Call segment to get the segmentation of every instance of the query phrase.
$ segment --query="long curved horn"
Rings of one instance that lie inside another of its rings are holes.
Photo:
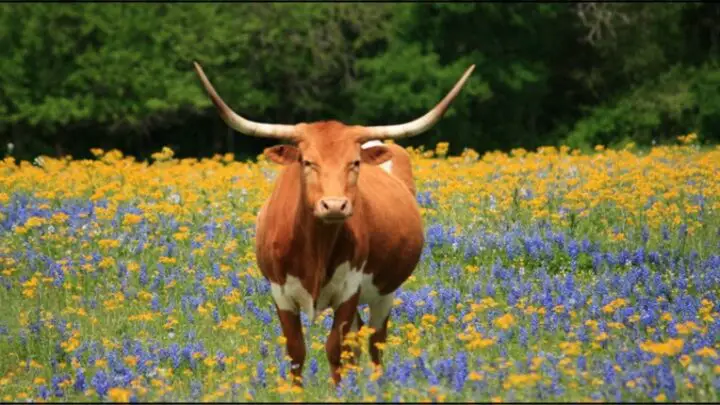
[[[417,135],[431,128],[444,114],[455,97],[457,96],[475,67],[473,63],[465,72],[448,94],[431,110],[421,117],[413,121],[402,124],[385,126],[379,126],[367,127],[361,137],[361,141],[373,139],[395,139]]]
[[[229,108],[216,91],[204,73],[202,68],[197,62],[193,62],[195,70],[211,99],[217,108],[222,119],[232,128],[244,134],[259,137],[282,139],[293,139],[295,136],[295,125],[286,125],[259,123],[248,120],[239,115]]]

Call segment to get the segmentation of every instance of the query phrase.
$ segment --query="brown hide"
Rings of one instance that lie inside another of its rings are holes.
[[[256,230],[256,255],[260,270],[268,280],[285,287],[288,274],[296,277],[312,298],[317,314],[317,297],[341,263],[349,262],[355,271],[365,265],[363,272],[372,275],[372,281],[381,296],[370,304],[371,322],[376,329],[370,336],[370,354],[374,363],[380,365],[380,353],[375,344],[386,341],[391,294],[411,275],[419,260],[424,240],[422,220],[415,199],[415,187],[409,155],[398,145],[361,147],[362,143],[372,140],[397,139],[417,135],[428,130],[440,119],[466,82],[475,65],[469,67],[451,90],[434,108],[415,120],[401,124],[368,127],[348,126],[336,121],[281,125],[250,121],[231,110],[217,93],[196,61],[195,70],[223,120],[232,128],[246,135],[290,141],[297,145],[278,145],[265,150],[266,157],[282,166],[271,196],[259,211]],[[362,291],[342,291],[343,302],[330,302],[336,314],[325,345],[333,380],[338,384],[341,354],[342,339],[350,330],[355,319],[361,324],[356,305],[371,294],[362,297]],[[282,308],[276,301],[276,307],[292,362],[291,372],[297,384],[301,376],[306,353],[299,314],[292,308]],[[288,299],[308,299],[303,291],[294,290]],[[391,174],[379,167],[389,159],[391,163]],[[364,277],[358,288],[368,284]],[[351,285],[342,284],[343,290]]]
[[[256,253],[260,270],[269,280],[282,285],[288,274],[298,277],[306,290],[316,299],[320,288],[329,280],[337,266],[346,261],[350,261],[353,268],[359,268],[366,260],[365,272],[374,274],[374,283],[383,295],[396,289],[409,277],[418,262],[424,241],[421,217],[414,196],[414,188],[409,158],[404,150],[396,145],[388,145],[393,153],[393,169],[402,179],[388,173],[378,166],[361,164],[354,206],[354,215],[341,224],[323,224],[313,217],[311,208],[303,194],[302,167],[299,162],[284,166],[278,176],[272,195],[262,208],[258,218],[256,241]]]

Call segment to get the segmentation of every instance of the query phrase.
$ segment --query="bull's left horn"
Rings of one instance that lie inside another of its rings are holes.
[[[385,126],[379,126],[367,127],[360,140],[379,139],[394,139],[413,136],[426,131],[436,124],[446,111],[453,100],[457,96],[475,67],[473,63],[465,72],[448,94],[431,110],[421,117],[413,121],[402,124]]]
[[[285,125],[261,123],[251,121],[244,118],[230,109],[218,94],[204,73],[200,65],[194,61],[194,66],[195,70],[212,101],[218,110],[221,117],[230,127],[244,134],[258,137],[282,139],[291,139],[295,137],[295,126],[291,125]]]

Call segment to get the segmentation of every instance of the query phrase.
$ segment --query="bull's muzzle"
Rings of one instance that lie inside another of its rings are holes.
[[[348,198],[342,197],[327,197],[321,199],[316,203],[314,213],[317,218],[327,223],[333,223],[342,222],[351,216],[353,212],[351,203]]]

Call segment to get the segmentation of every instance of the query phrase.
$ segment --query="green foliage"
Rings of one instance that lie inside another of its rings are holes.
[[[608,103],[593,108],[589,116],[579,121],[568,137],[568,145],[574,147],[585,147],[598,144],[613,144],[632,141],[643,144],[666,141],[674,138],[678,135],[693,132],[717,134],[720,129],[716,118],[720,112],[720,70],[718,64],[714,63],[697,68],[689,67],[675,67],[655,79],[649,80]]]
[[[665,141],[679,135],[697,130],[706,141],[717,141],[720,137],[719,127],[714,124],[718,111],[717,93],[719,89],[717,81],[717,47],[720,31],[708,28],[708,20],[699,16],[716,14],[714,21],[720,21],[720,7],[713,5],[685,4],[671,4],[661,7],[639,4],[619,4],[606,7],[605,12],[616,17],[609,18],[607,34],[592,44],[601,60],[596,68],[583,74],[583,81],[592,96],[592,102],[582,107],[585,113],[568,132],[567,141],[570,146],[588,148],[596,144],[616,145],[632,141],[642,145]]]
[[[354,88],[356,96],[356,112],[353,121],[364,124],[380,125],[405,122],[419,117],[440,101],[471,63],[473,60],[461,60],[451,66],[439,66],[437,55],[431,54],[423,54],[417,45],[411,45],[392,50],[376,58],[363,60],[358,63],[358,81]],[[447,134],[459,128],[451,126],[472,123],[469,99],[484,100],[492,96],[488,83],[478,76],[467,83],[462,93],[463,97],[458,97],[446,114],[444,119],[428,134],[419,136],[416,143],[435,143],[446,138]],[[462,128],[462,133],[468,136],[479,133],[470,126]],[[429,139],[428,135],[437,135]]]
[[[283,123],[336,119],[355,124],[390,124],[415,118],[434,106],[470,64],[477,65],[472,79],[434,130],[407,142],[414,145],[450,141],[452,154],[468,146],[480,151],[570,142],[578,148],[630,139],[643,144],[695,129],[706,142],[718,141],[720,123],[717,58],[720,51],[720,5],[687,3],[662,5],[621,3],[534,4],[454,3],[377,4],[186,3],[182,4],[0,4],[0,46],[6,51],[0,62],[0,142],[15,144],[14,156],[27,159],[41,153],[86,156],[90,147],[115,148],[142,157],[166,144],[172,146],[180,156],[198,156],[229,151],[244,156],[252,156],[269,142],[235,135],[220,120],[194,74],[191,62],[199,61],[222,96],[237,111],[253,120]]]
[[[129,147],[149,132],[169,126],[177,130],[187,123],[189,111],[207,116],[202,126],[218,120],[192,69],[192,61],[198,60],[228,103],[252,119],[289,122],[320,117],[328,112],[327,101],[348,99],[336,84],[351,80],[352,56],[364,52],[364,47],[373,46],[388,7],[364,7],[353,5],[226,4],[137,4],[109,5],[91,4],[68,7],[53,5],[3,5],[0,21],[5,33],[0,43],[13,57],[2,62],[4,96],[0,96],[0,123],[14,126],[14,141],[21,150],[30,134],[52,133],[57,142],[72,128],[90,123],[95,128],[106,129],[111,139],[94,139],[103,146],[115,146],[130,135]]]

